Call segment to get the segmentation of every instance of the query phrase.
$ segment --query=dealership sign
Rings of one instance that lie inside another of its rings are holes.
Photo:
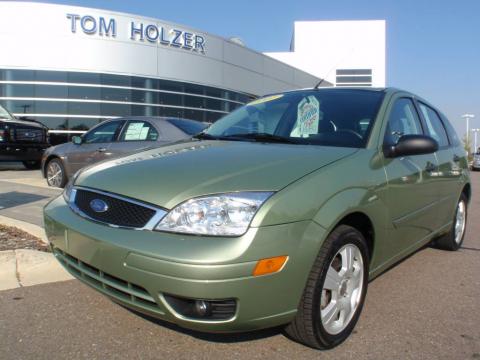
[[[205,36],[191,32],[175,28],[170,28],[163,26],[159,26],[155,24],[146,24],[142,22],[137,22],[131,21],[129,28],[129,39],[133,41],[146,41],[152,43],[194,51],[202,53],[205,53]],[[78,29],[84,33],[90,35],[97,35],[107,37],[117,37],[117,22],[115,18],[111,18],[107,19],[103,17],[96,17],[89,15],[82,16],[77,14],[67,14],[66,16],[70,21],[70,28],[72,33],[77,33]]]

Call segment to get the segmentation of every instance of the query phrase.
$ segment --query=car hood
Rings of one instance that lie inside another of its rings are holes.
[[[357,149],[347,148],[301,145],[227,141],[190,141],[152,149],[121,158],[101,163],[83,170],[75,182],[76,185],[112,192],[154,204],[169,209],[181,202],[193,197],[209,194],[239,191],[277,191],[313,171],[354,153]]]

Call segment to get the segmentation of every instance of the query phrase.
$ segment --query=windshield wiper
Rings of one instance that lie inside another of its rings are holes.
[[[294,144],[298,143],[294,139],[268,133],[238,133],[240,134],[235,134],[223,136],[222,138],[239,140],[243,139],[252,140],[260,142],[284,143],[289,143]]]

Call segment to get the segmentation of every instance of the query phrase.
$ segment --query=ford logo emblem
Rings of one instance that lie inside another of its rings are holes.
[[[96,212],[99,213],[106,212],[109,208],[108,204],[104,201],[100,199],[93,199],[89,204],[91,209]]]

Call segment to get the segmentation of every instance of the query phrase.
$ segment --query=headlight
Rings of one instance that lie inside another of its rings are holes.
[[[64,186],[63,196],[66,202],[69,203],[70,201],[73,188],[75,182],[80,172],[81,171],[77,171],[69,180],[65,187]]]
[[[238,193],[229,193],[202,197],[191,199],[173,208],[160,222],[156,227],[156,230],[164,231],[205,235],[230,236],[238,236],[244,234],[254,216],[260,207],[273,193],[271,192],[240,192]]]

